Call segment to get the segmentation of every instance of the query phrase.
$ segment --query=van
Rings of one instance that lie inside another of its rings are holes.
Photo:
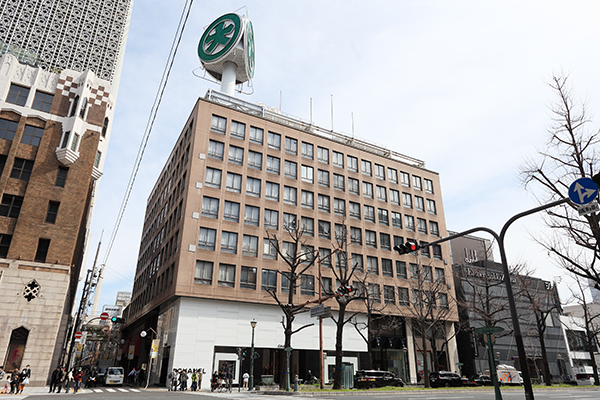
[[[105,385],[122,385],[124,382],[124,371],[122,367],[111,367],[107,368],[105,378],[105,382],[104,380]]]
[[[523,385],[523,379],[520,371],[518,371],[515,367],[508,365],[498,365],[497,370],[497,376],[500,383],[506,385]]]

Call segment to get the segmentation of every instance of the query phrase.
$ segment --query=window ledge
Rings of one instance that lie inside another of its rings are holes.
[[[69,165],[74,163],[79,157],[79,153],[71,150],[67,148],[57,148],[55,152],[56,155],[58,160],[64,165]]]
[[[103,174],[97,167],[93,167],[92,170],[92,179],[96,180],[100,179],[100,178]]]

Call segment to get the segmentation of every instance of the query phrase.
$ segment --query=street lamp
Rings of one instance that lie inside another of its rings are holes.
[[[149,355],[149,359],[147,375],[147,380],[145,388],[147,389],[149,385],[150,375],[152,366],[153,354],[154,335],[156,335],[156,333],[152,328],[148,328],[152,333],[152,337],[151,347]],[[141,337],[144,338],[148,335],[146,331],[141,331],[140,334]]]
[[[253,390],[254,382],[253,370],[254,368],[254,331],[257,324],[257,322],[254,318],[250,323],[252,328],[252,338],[251,342],[250,361],[250,369],[249,386],[248,390]]]

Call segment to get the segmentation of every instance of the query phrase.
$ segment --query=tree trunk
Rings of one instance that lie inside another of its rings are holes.
[[[424,382],[425,388],[430,388],[430,383],[428,367],[427,362],[427,355],[426,342],[427,344],[426,332],[425,330],[426,328],[424,323],[421,323],[421,327],[420,327],[422,338],[423,366]]]
[[[342,372],[343,350],[343,330],[345,314],[346,302],[338,302],[339,306],[338,319],[336,325],[336,343],[335,347],[336,351],[335,362],[334,380],[333,389],[338,390],[342,388]]]
[[[540,334],[539,340],[542,354],[542,360],[544,371],[544,375],[545,385],[547,386],[551,386],[552,382],[551,374],[550,373],[548,360],[544,337],[544,333],[543,330]]]
[[[593,344],[594,343],[593,334],[590,329],[586,329],[588,349],[591,360],[593,371],[594,381],[594,385],[598,386],[599,384],[600,386],[600,380],[598,376],[598,369],[595,358]]]

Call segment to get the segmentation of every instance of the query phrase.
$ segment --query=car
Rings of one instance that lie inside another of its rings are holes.
[[[476,386],[493,386],[493,382],[490,376],[481,374],[477,374],[479,375],[474,375],[470,378],[470,382]]]
[[[106,385],[122,385],[124,382],[124,371],[122,367],[108,367],[106,371],[104,383]]]
[[[404,383],[401,378],[397,377],[393,372],[386,371],[364,370],[358,370],[354,377],[354,388],[373,388],[391,386],[403,387]]]
[[[438,372],[433,372],[429,374],[430,384],[432,388],[441,387],[460,387],[465,385],[461,376],[455,373],[447,371],[440,371]]]
[[[595,380],[592,374],[584,373],[579,373],[575,375],[575,380],[578,386],[586,386],[593,385],[595,381]]]

